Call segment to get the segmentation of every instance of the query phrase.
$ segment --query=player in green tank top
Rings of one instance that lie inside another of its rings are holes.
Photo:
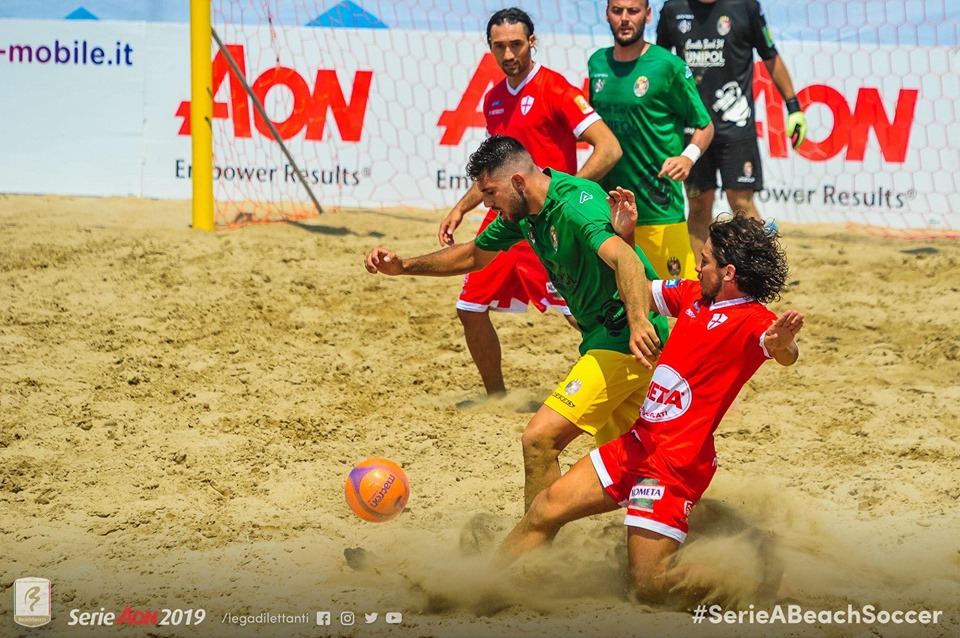
[[[592,349],[605,349],[630,354],[629,338],[630,334],[623,302],[620,298],[614,271],[602,261],[598,253],[603,242],[616,235],[611,225],[607,194],[594,182],[545,168],[544,173],[551,177],[543,206],[538,214],[527,216],[515,223],[501,216],[492,222],[475,240],[477,248],[488,251],[505,251],[520,241],[527,240],[547,271],[558,292],[563,296],[579,325],[583,339],[579,350],[581,355]],[[662,344],[666,342],[668,327],[664,317],[651,312],[650,319]],[[658,279],[656,272],[640,249],[634,249],[643,264],[646,279]]]
[[[606,13],[614,38],[614,46],[596,51],[588,60],[591,103],[617,137],[623,151],[621,159],[599,182],[606,191],[619,186],[635,192],[638,213],[636,241],[651,260],[661,277],[695,277],[696,256],[691,249],[685,220],[682,184],[699,156],[708,146],[713,136],[713,123],[700,97],[692,74],[683,61],[665,49],[643,41],[643,27],[651,18],[647,0],[608,0]],[[684,128],[695,129],[689,146],[684,149]],[[678,225],[652,234],[644,227]]]
[[[568,304],[582,331],[581,357],[563,382],[554,390],[528,424],[522,436],[525,475],[524,498],[528,507],[536,495],[560,477],[559,453],[582,432],[593,435],[598,445],[610,441],[629,429],[637,417],[647,391],[654,362],[664,342],[667,328],[664,318],[650,312],[648,278],[655,274],[635,248],[616,234],[610,220],[620,220],[633,203],[633,194],[620,188],[607,195],[596,183],[554,171],[541,172],[519,140],[496,134],[485,140],[471,157],[466,170],[484,197],[484,204],[500,216],[471,242],[457,244],[427,255],[405,259],[384,248],[373,248],[365,259],[365,268],[372,273],[441,276],[463,274],[481,269],[499,253],[520,241],[528,241]]]

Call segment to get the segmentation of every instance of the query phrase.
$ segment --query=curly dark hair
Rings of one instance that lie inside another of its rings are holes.
[[[762,221],[738,214],[731,219],[712,223],[708,229],[715,260],[720,268],[729,264],[735,265],[734,281],[742,292],[762,303],[767,303],[780,299],[780,292],[785,288],[788,269],[785,253],[779,241],[779,233],[765,227]]]
[[[483,141],[476,151],[470,155],[466,169],[468,176],[475,181],[483,174],[492,175],[500,168],[512,161],[529,157],[529,153],[521,143],[514,138],[498,134],[490,137]]]
[[[529,37],[534,34],[534,25],[530,16],[524,11],[515,7],[500,10],[493,14],[488,22],[486,29],[486,36],[488,45],[491,45],[491,31],[493,26],[499,26],[505,23],[514,24],[520,23],[525,26],[526,36]]]

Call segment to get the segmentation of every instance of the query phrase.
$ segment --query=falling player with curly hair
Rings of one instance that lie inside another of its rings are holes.
[[[795,337],[803,325],[804,315],[790,309],[778,317],[762,304],[777,299],[786,282],[787,264],[776,234],[765,230],[762,221],[741,216],[712,224],[696,270],[699,280],[650,281],[652,309],[678,319],[655,370],[638,419],[630,431],[579,460],[570,471],[537,496],[528,511],[500,547],[498,559],[505,564],[528,551],[551,541],[563,525],[577,519],[625,507],[630,571],[640,598],[661,602],[674,584],[668,574],[669,561],[687,536],[689,515],[710,483],[717,468],[713,434],[738,392],[766,360],[773,359],[786,367],[796,362],[799,352]]]

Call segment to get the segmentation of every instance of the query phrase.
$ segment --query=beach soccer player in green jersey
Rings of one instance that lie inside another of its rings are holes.
[[[484,196],[484,204],[499,214],[473,241],[457,244],[427,255],[405,259],[384,248],[373,248],[365,258],[365,268],[372,273],[438,276],[458,275],[481,269],[499,253],[522,241],[528,242],[568,304],[582,334],[579,360],[531,419],[522,436],[525,475],[524,502],[528,508],[535,496],[560,478],[559,453],[582,432],[593,435],[598,445],[617,438],[632,426],[643,403],[652,373],[652,366],[667,338],[666,319],[650,311],[648,280],[657,278],[654,270],[642,253],[617,235],[610,219],[619,219],[624,208],[633,204],[633,195],[620,189],[607,193],[594,182],[548,169],[540,171],[523,145],[511,136],[495,135],[485,140],[471,157],[466,170]]]
[[[697,257],[692,248],[684,211],[683,183],[702,152],[706,150],[713,136],[714,126],[698,92],[692,73],[683,61],[666,49],[643,41],[643,32],[651,13],[647,0],[607,0],[606,16],[614,37],[614,46],[596,51],[588,60],[591,103],[619,140],[624,155],[599,182],[607,191],[619,186],[635,192],[638,214],[635,241],[650,260],[661,278],[695,278]],[[684,149],[684,128],[695,129],[690,142]]]

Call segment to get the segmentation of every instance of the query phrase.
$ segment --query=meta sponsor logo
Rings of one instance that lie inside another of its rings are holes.
[[[661,364],[656,368],[641,410],[641,418],[651,422],[660,422],[674,419],[684,414],[689,408],[691,401],[691,390],[689,384],[679,373],[669,366]]]
[[[293,104],[284,120],[272,121],[282,139],[289,139],[303,132],[307,140],[322,140],[328,112],[332,114],[341,139],[345,142],[360,142],[372,79],[372,71],[359,70],[355,72],[349,100],[345,97],[336,69],[318,69],[313,79],[313,87],[298,70],[278,65],[264,71],[250,83],[252,91],[261,103],[270,103],[266,98],[271,91],[284,90],[292,97]],[[233,126],[233,135],[238,138],[252,138],[254,128],[262,137],[273,138],[270,127],[261,114],[253,107],[241,82],[229,69],[229,65],[222,52],[218,52],[213,61],[213,82],[212,89],[214,97],[213,118],[229,120]],[[247,77],[245,46],[231,43],[225,47],[236,62],[242,76]],[[190,136],[190,101],[182,101],[175,115],[184,119],[177,135]],[[229,98],[225,103],[216,100],[226,79]]]

